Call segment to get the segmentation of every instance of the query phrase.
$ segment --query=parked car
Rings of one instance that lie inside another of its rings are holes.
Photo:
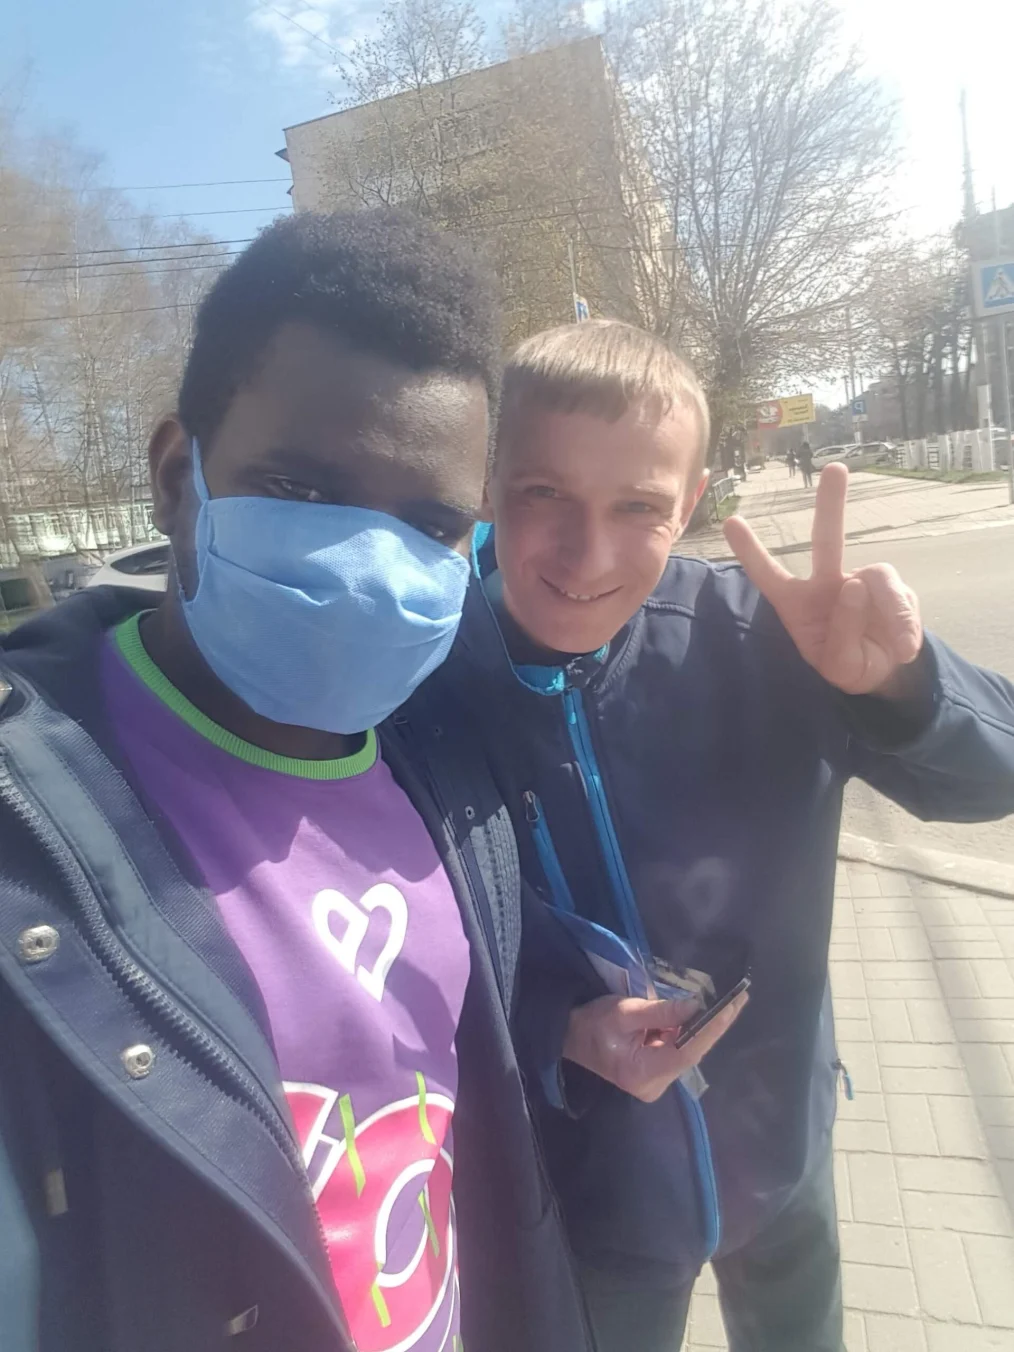
[[[170,547],[167,541],[133,546],[110,555],[89,579],[86,585],[90,587],[104,585],[129,586],[162,593],[166,589],[170,558]]]
[[[821,468],[825,465],[843,458],[852,447],[843,445],[833,445],[821,448],[814,453],[814,468]]]
[[[846,464],[850,471],[865,469],[875,465],[890,464],[894,462],[895,456],[893,451],[885,442],[876,442],[824,448],[814,456],[814,467],[820,469],[831,463],[839,461]]]

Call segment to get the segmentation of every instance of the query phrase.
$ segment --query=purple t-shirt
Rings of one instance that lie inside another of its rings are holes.
[[[142,791],[166,817],[191,855],[263,994],[284,1086],[327,1240],[332,1271],[352,1334],[361,1352],[455,1352],[460,1346],[456,1243],[452,1194],[452,1116],[457,1085],[455,1038],[469,970],[468,947],[453,892],[421,819],[380,758],[371,732],[361,753],[332,763],[288,760],[242,742],[209,721],[167,682],[143,649],[135,616],[111,635],[102,652],[104,694],[121,747]]]

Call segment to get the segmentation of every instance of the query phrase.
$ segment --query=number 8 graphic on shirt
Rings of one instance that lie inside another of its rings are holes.
[[[441,1349],[447,1341],[456,1302],[451,1189],[452,1169],[448,1150],[437,1145],[448,1137],[454,1103],[443,1095],[427,1096],[421,1075],[419,1096],[389,1104],[357,1125],[348,1097],[319,1086],[287,1083],[285,1087],[326,1238],[332,1272],[351,1332],[360,1352],[399,1352],[425,1344],[427,1349]]]

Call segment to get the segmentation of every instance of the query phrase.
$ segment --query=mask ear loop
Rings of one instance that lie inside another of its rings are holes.
[[[192,472],[192,479],[195,491],[199,504],[199,516],[201,508],[210,501],[210,497],[203,471],[200,447],[196,437],[192,437],[191,442]],[[192,599],[187,597],[181,581],[178,565],[173,555],[178,598],[185,616]],[[198,589],[200,584],[200,564],[198,559]]]
[[[203,471],[202,460],[199,443],[195,435],[191,441],[193,483],[199,501],[202,505],[210,500],[210,496]]]

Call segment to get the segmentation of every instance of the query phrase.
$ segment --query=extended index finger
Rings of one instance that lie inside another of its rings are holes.
[[[842,578],[845,544],[845,511],[849,477],[848,469],[844,465],[830,464],[821,473],[818,483],[811,535],[812,553],[812,576],[824,580]]]
[[[724,533],[727,541],[750,580],[760,593],[772,602],[786,581],[793,576],[771,556],[746,520],[739,516],[733,516],[724,521]]]

